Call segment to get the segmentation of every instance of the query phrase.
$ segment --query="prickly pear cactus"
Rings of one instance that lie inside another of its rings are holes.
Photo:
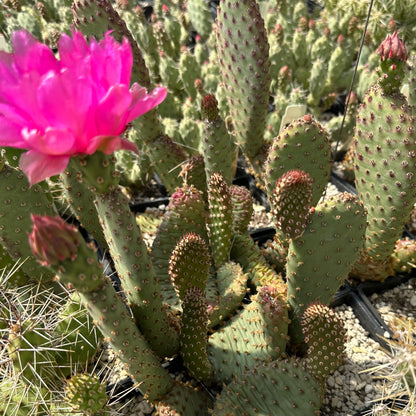
[[[281,176],[292,170],[301,170],[307,173],[313,181],[313,195],[309,205],[315,206],[322,195],[329,179],[331,151],[327,133],[321,124],[313,119],[310,115],[306,115],[302,118],[295,120],[280,133],[275,139],[269,151],[266,163],[264,167],[264,176],[268,195],[272,195],[277,181]]]
[[[259,173],[265,157],[263,145],[263,136],[266,125],[266,118],[268,110],[269,92],[271,79],[270,74],[269,47],[265,26],[257,4],[255,0],[246,0],[235,2],[226,0],[221,2],[216,23],[216,43],[219,63],[223,82],[227,87],[226,96],[236,134],[236,139],[240,145],[242,150],[251,162],[255,171]]]
[[[74,412],[82,412],[83,415],[88,416],[105,416],[104,408],[108,400],[106,393],[106,385],[99,380],[98,376],[85,373],[81,373],[72,376],[67,382],[65,389],[65,399],[68,403]]]
[[[351,274],[359,279],[370,280],[383,280],[394,273],[392,255],[397,241],[401,236],[404,225],[408,220],[413,206],[416,201],[416,137],[415,120],[413,116],[413,108],[409,106],[406,97],[398,91],[403,78],[407,56],[404,44],[395,33],[380,45],[379,52],[381,58],[379,71],[380,75],[379,81],[368,89],[357,114],[353,150],[356,188],[368,211],[368,222],[365,249]]]
[[[243,415],[254,416],[258,415],[289,416],[297,416],[314,415],[320,408],[322,397],[322,390],[317,381],[303,367],[297,360],[277,361],[259,366],[239,377],[226,386],[216,401],[213,412],[213,416],[238,416]]]
[[[292,345],[303,344],[303,334],[300,323],[300,319],[308,304],[316,300],[325,305],[329,305],[333,296],[348,275],[359,255],[364,243],[364,236],[366,224],[366,212],[363,205],[355,195],[345,192],[321,201],[310,215],[310,221],[302,237],[290,241],[286,268],[287,288],[287,300],[290,307],[291,324],[289,330]]]

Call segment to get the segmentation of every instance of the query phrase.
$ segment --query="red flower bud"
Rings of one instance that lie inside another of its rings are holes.
[[[389,59],[395,59],[401,61],[407,61],[407,53],[404,42],[398,36],[396,29],[393,34],[388,36],[381,44],[377,50],[379,54],[382,61]]]
[[[68,259],[75,259],[78,247],[81,243],[81,238],[75,226],[69,224],[59,217],[55,217],[32,215],[33,230],[29,235],[29,244],[33,254],[43,265],[57,265],[62,261]]]
[[[201,101],[201,109],[205,118],[210,121],[214,121],[217,119],[218,115],[218,103],[214,95],[210,94],[208,94],[203,97]]]

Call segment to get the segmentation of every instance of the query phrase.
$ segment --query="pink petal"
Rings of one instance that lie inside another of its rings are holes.
[[[160,87],[156,88],[144,97],[143,98],[143,94],[142,87],[135,83],[131,89],[133,96],[133,103],[129,110],[128,117],[126,121],[128,123],[138,117],[147,112],[151,110],[162,102],[166,97],[167,93],[167,89],[164,87]]]
[[[129,141],[118,136],[107,136],[101,135],[103,136],[98,136],[93,139],[90,143],[90,147],[86,153],[91,154],[97,150],[101,151],[106,154],[110,154],[117,150],[126,150],[133,151],[138,153],[137,145]]]
[[[23,139],[21,135],[21,131],[22,129],[21,125],[14,122],[7,117],[0,115],[0,146],[7,147],[14,147],[24,149],[26,149],[27,144]],[[1,107],[0,112],[1,114]]]
[[[83,60],[90,55],[90,48],[86,40],[81,32],[76,32],[72,34],[72,38],[66,34],[62,35],[58,42],[58,47],[60,60],[63,67],[70,67],[74,65],[74,62],[78,63],[78,62]]]
[[[50,73],[50,76],[44,78],[38,90],[38,100],[40,110],[47,120],[47,125],[60,129],[66,129],[79,138],[85,135],[85,127],[88,123],[88,119],[91,115],[90,110],[93,95],[91,83],[85,79],[70,79],[69,74],[65,72],[60,74],[56,74]]]
[[[28,178],[31,186],[49,177],[62,173],[67,167],[69,160],[69,156],[51,156],[35,152],[36,151],[29,151],[21,155],[19,163],[20,168],[24,171]]]
[[[76,137],[69,131],[51,128],[47,128],[45,132],[41,132],[34,130],[23,129],[22,135],[25,140],[27,145],[26,148],[41,153],[48,154],[52,156],[65,155],[74,155],[82,152],[84,149],[79,149]]]
[[[126,85],[115,85],[109,89],[108,93],[100,103],[97,108],[96,119],[97,132],[98,132],[104,135],[118,135],[123,131],[126,123],[127,113],[132,99],[130,91]]]
[[[13,33],[12,40],[15,62],[16,67],[20,73],[34,71],[40,74],[43,74],[51,70],[59,70],[59,64],[50,48],[36,40],[30,33],[25,30],[20,30]]]

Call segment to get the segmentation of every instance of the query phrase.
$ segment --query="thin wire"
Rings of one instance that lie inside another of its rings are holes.
[[[336,144],[334,151],[332,155],[333,161],[335,158],[335,152],[337,151],[339,143],[341,139],[342,132],[344,125],[347,111],[350,99],[352,89],[354,84],[360,58],[365,38],[373,4],[373,0],[371,0],[369,6],[366,21],[361,40],[357,59],[355,65],[353,75],[346,100],[343,116]]]

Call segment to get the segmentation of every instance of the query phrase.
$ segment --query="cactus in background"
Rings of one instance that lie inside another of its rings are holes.
[[[353,146],[353,151],[356,188],[368,212],[368,225],[366,231],[366,240],[364,249],[352,272],[355,277],[368,280],[383,280],[394,272],[394,258],[392,257],[397,241],[401,236],[404,224],[408,221],[416,198],[416,182],[415,170],[416,140],[415,121],[412,115],[413,108],[409,105],[405,96],[399,92],[404,77],[407,55],[405,45],[395,32],[384,40],[378,50],[380,57],[379,80],[366,93],[357,115],[357,122]]]
[[[216,23],[216,46],[223,82],[227,86],[226,95],[231,117],[237,140],[243,152],[251,163],[255,172],[259,176],[265,157],[265,150],[263,146],[263,136],[266,125],[266,117],[268,110],[269,92],[271,79],[270,74],[269,46],[263,20],[255,0],[247,0],[236,3],[223,1],[218,10],[218,15]]]

